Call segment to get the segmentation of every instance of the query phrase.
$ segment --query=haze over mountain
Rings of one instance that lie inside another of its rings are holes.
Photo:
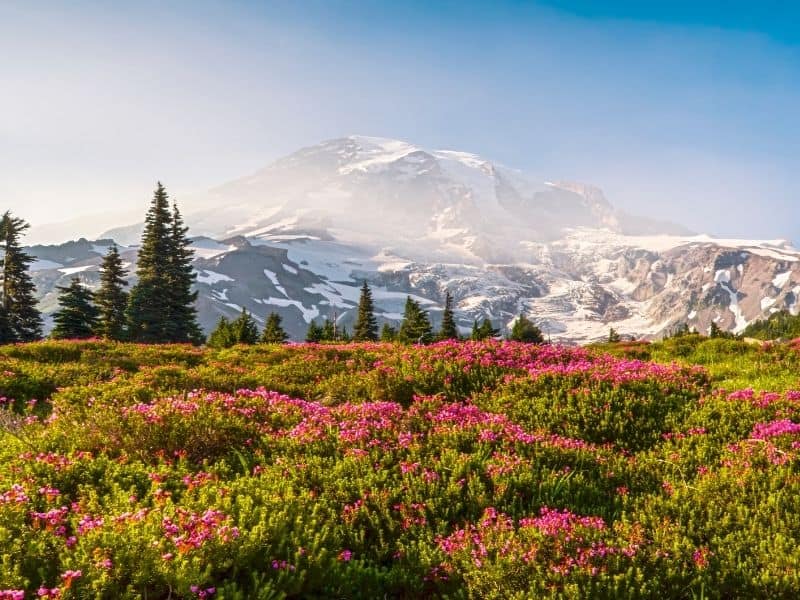
[[[566,227],[605,227],[621,233],[689,233],[681,226],[635,217],[614,209],[599,189],[589,185],[565,182],[538,182],[524,174],[471,153],[447,150],[430,151],[403,141],[363,136],[348,136],[305,148],[273,163],[251,175],[217,187],[206,194],[190,198],[190,207],[204,206],[186,216],[194,234],[220,238],[237,235],[254,236],[316,232],[324,237],[382,245],[388,240],[421,261],[439,256],[472,260],[517,260],[522,241],[556,239]],[[139,238],[140,226],[111,230],[103,234],[134,244]]]
[[[474,154],[451,150],[430,151],[404,141],[353,135],[304,148],[255,172],[191,199],[185,218],[196,240],[200,319],[205,328],[211,328],[220,315],[233,316],[244,307],[262,320],[269,311],[279,311],[294,339],[301,339],[311,319],[335,316],[342,326],[352,323],[361,281],[366,280],[373,286],[380,320],[397,323],[407,294],[417,299],[437,318],[447,290],[456,298],[460,327],[469,328],[473,319],[486,317],[506,328],[520,312],[526,312],[552,336],[571,342],[605,337],[610,327],[635,336],[652,336],[682,321],[702,329],[712,323],[740,332],[748,322],[783,307],[796,312],[800,287],[800,254],[786,241],[717,240],[692,234],[679,225],[629,215],[614,208],[599,189],[584,183],[539,181]],[[45,311],[55,308],[53,287],[76,273],[94,285],[100,258],[112,239],[124,246],[124,257],[133,267],[142,224],[132,224],[104,232],[101,241],[31,248],[40,261],[34,265]]]
[[[728,237],[800,237],[796,214],[800,93],[799,8],[795,3],[581,2],[557,0],[474,2],[328,2],[218,2],[211,0],[119,3],[10,1],[0,3],[0,43],[2,80],[11,93],[0,95],[0,192],[4,205],[36,226],[29,239],[34,243],[89,236],[136,219],[97,223],[95,214],[121,210],[142,214],[154,180],[161,179],[187,210],[190,193],[236,178],[299,148],[352,131],[408,140],[423,147],[464,149],[538,176],[536,180],[587,181],[601,188],[618,209],[683,223],[693,230]],[[37,226],[76,219],[74,226],[40,231]]]

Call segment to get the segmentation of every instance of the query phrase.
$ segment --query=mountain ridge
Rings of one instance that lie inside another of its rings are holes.
[[[352,323],[359,285],[366,279],[374,287],[379,320],[397,324],[406,294],[419,299],[437,320],[446,292],[453,294],[461,328],[467,329],[474,318],[490,318],[503,328],[524,310],[557,340],[581,342],[604,337],[610,327],[634,336],[654,336],[681,321],[705,329],[714,321],[724,329],[741,330],[746,323],[780,308],[798,311],[800,254],[784,241],[724,240],[693,234],[680,226],[622,214],[595,185],[561,181],[539,181],[471,153],[448,150],[429,151],[403,141],[350,135],[301,149],[249,175],[216,187],[196,204],[207,208],[184,211],[196,243],[200,321],[207,331],[221,314],[230,317],[245,307],[262,320],[269,310],[280,312],[292,337],[301,339],[310,320],[335,315],[343,326]],[[77,273],[93,286],[100,253],[84,240],[85,257],[76,263],[67,249],[32,252],[43,261],[35,274],[42,286],[42,307],[53,310],[53,286]],[[136,226],[112,230],[101,237],[123,243],[125,260],[134,267],[138,232]]]

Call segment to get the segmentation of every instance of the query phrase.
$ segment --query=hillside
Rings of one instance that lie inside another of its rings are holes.
[[[616,344],[599,349],[488,342],[409,347],[379,344],[262,346],[218,351],[182,346],[152,346],[88,342],[46,342],[0,348],[0,598],[182,598],[528,598],[622,598],[753,597],[794,598],[800,582],[800,537],[793,518],[800,511],[798,398],[799,352],[792,344],[758,348],[740,342],[688,336],[659,344]]]

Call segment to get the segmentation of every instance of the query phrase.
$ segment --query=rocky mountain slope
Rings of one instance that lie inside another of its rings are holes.
[[[627,215],[615,209],[598,188],[574,183],[541,183],[472,154],[449,151],[428,151],[400,141],[351,136],[304,149],[246,178],[226,184],[193,201],[186,218],[195,237],[200,319],[208,330],[222,313],[231,317],[244,306],[261,320],[272,309],[281,314],[292,337],[301,338],[312,318],[336,317],[342,326],[352,323],[360,282],[367,279],[373,287],[381,321],[398,322],[407,294],[420,300],[437,320],[447,290],[457,299],[460,325],[467,329],[475,318],[488,317],[504,328],[523,310],[537,321],[551,337],[567,341],[585,341],[606,336],[610,327],[635,336],[653,336],[682,321],[703,330],[714,320],[723,328],[740,332],[748,322],[782,308],[800,310],[800,253],[783,241],[720,240],[691,234],[678,226]],[[34,268],[45,312],[55,308],[55,287],[77,273],[90,285],[96,285],[98,265],[112,238],[124,246],[123,257],[134,268],[140,225],[109,231],[103,240],[29,249],[39,259]]]

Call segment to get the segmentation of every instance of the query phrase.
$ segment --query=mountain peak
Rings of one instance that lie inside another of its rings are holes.
[[[224,185],[209,194],[208,210],[191,224],[199,234],[222,238],[239,235],[268,239],[275,236],[302,235],[353,240],[378,248],[388,242],[408,250],[421,260],[433,254],[445,261],[448,256],[463,262],[465,255],[477,261],[499,261],[514,257],[527,242],[557,238],[564,229],[578,226],[607,228],[618,231],[631,222],[635,230],[639,221],[622,220],[599,188],[586,184],[559,182],[546,184],[473,153],[456,150],[431,150],[399,139],[353,134],[305,147],[249,176]]]

